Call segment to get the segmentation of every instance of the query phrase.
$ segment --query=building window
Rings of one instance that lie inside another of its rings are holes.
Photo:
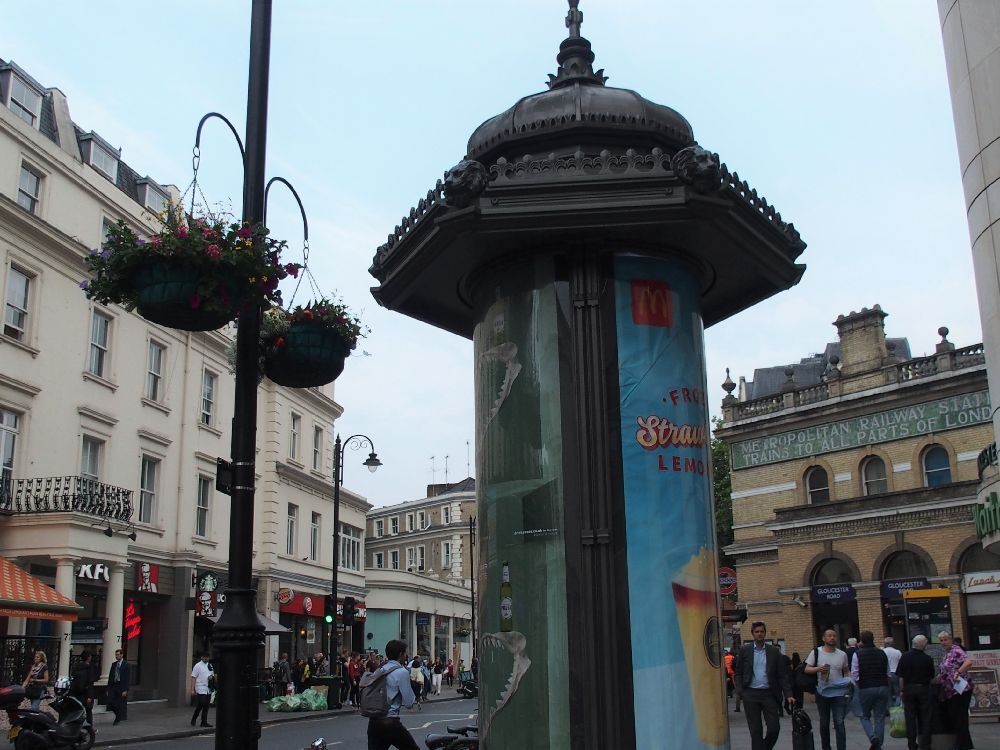
[[[95,310],[92,314],[92,319],[90,343],[90,354],[88,368],[91,373],[100,377],[106,377],[110,342],[111,318]]]
[[[395,570],[399,570],[399,554],[398,550],[391,550],[389,553],[390,569]]]
[[[950,463],[947,450],[942,445],[931,445],[923,452],[922,462],[926,487],[935,487],[948,484],[952,481]]]
[[[113,182],[117,181],[118,163],[118,157],[92,140],[90,142],[90,163],[94,168]]]
[[[9,109],[34,128],[38,130],[38,123],[41,109],[42,97],[17,76],[11,76],[10,82]]]
[[[101,457],[103,442],[93,437],[85,435],[82,439],[81,464],[81,477],[95,482],[99,480],[101,464]]]
[[[204,476],[199,476],[198,480],[196,506],[196,517],[195,534],[200,537],[207,537],[209,532],[209,522],[210,504],[212,493],[212,478]]]
[[[340,525],[340,567],[351,570],[360,570],[361,554],[361,546],[362,530],[343,524]]]
[[[166,209],[168,201],[168,197],[159,189],[155,187],[147,180],[142,180],[137,184],[141,197],[141,201],[145,207],[155,214],[159,214]]]
[[[201,423],[208,426],[214,425],[215,412],[214,408],[216,395],[217,383],[217,375],[207,370],[203,370],[201,416]]]
[[[399,532],[399,517],[392,517],[390,520],[390,535],[397,535]]]
[[[406,547],[406,567],[409,572],[414,572],[416,565],[416,553],[414,547]]]
[[[159,460],[143,455],[141,462],[140,490],[139,499],[138,520],[143,523],[152,524],[154,519],[157,484]]]
[[[312,469],[315,471],[321,471],[323,467],[324,428],[318,426],[314,426],[312,454]]]
[[[291,555],[296,555],[296,549],[297,523],[298,507],[290,502],[287,506],[287,522],[286,545],[286,554]]]
[[[442,568],[447,569],[451,567],[452,563],[452,543],[447,541],[442,543]]]
[[[374,553],[374,568],[379,569],[384,568],[384,553],[380,552]]]
[[[993,553],[984,549],[981,542],[977,542],[963,553],[959,565],[959,572],[963,574],[977,572],[988,572],[1000,570],[1000,554]]]
[[[22,164],[20,174],[17,201],[22,208],[32,214],[37,214],[37,210],[40,196],[40,192],[41,176],[25,165]]]
[[[416,564],[417,570],[422,572],[425,567],[425,547],[422,545],[416,547]]]
[[[301,431],[301,416],[292,411],[291,416],[289,439],[289,459],[298,460],[299,454],[299,443]]]
[[[848,583],[854,581],[854,577],[847,563],[837,558],[827,558],[818,564],[813,573],[812,580],[812,585],[825,585],[843,583]]]
[[[149,401],[161,401],[163,397],[162,376],[166,350],[164,346],[150,340],[148,348],[146,385],[145,396]]]
[[[384,519],[376,519],[374,522],[374,534],[376,538],[384,536]]]
[[[821,467],[812,467],[807,471],[806,478],[806,483],[808,499],[811,504],[829,503],[830,497],[828,475],[825,469]]]
[[[424,511],[419,511],[417,514],[417,528],[420,530],[424,530],[428,527],[426,521],[426,515]]]
[[[450,506],[443,506],[441,510],[442,524],[447,525],[451,523],[451,510]]]
[[[6,484],[11,481],[13,474],[15,451],[19,425],[19,415],[11,411],[0,409],[0,481]]]
[[[313,561],[318,561],[320,557],[320,548],[321,514],[312,511],[311,516],[310,539],[310,553],[309,558]]]
[[[861,472],[863,481],[863,488],[865,496],[882,494],[888,492],[888,488],[886,468],[885,464],[882,458],[878,456],[870,456],[864,460],[861,468]]]
[[[415,515],[412,513],[407,513],[406,516],[406,532],[412,532],[415,527]]]
[[[31,276],[12,265],[8,270],[3,334],[23,343],[26,339],[29,296],[29,291],[31,284]]]
[[[882,572],[882,580],[889,580],[932,576],[936,574],[921,556],[910,550],[902,550],[891,555],[884,564]]]

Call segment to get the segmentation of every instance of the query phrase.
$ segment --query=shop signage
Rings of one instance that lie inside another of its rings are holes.
[[[86,563],[80,565],[77,577],[82,579],[110,581],[110,570],[109,566],[103,563]]]
[[[141,635],[141,625],[142,619],[136,609],[134,602],[130,600],[126,609],[124,623],[126,631],[126,640],[131,640]]]
[[[978,474],[980,481],[983,479],[984,475],[989,468],[998,466],[998,453],[995,441],[982,450],[977,459]]]
[[[294,614],[299,614],[312,617],[323,617],[323,604],[321,595],[297,593],[293,593],[292,597],[286,602],[280,603],[279,611]]]
[[[991,593],[1000,592],[1000,571],[986,572],[970,573],[963,575],[962,584],[962,591],[967,594],[972,593]]]
[[[811,589],[811,601],[815,603],[838,603],[856,600],[856,592],[852,584],[847,583],[845,584],[833,584],[813,586]]]
[[[881,596],[885,599],[902,599],[902,591],[928,589],[930,586],[927,577],[916,578],[887,580],[881,582]]]
[[[718,569],[720,595],[727,596],[737,592],[737,575],[735,570],[730,567],[723,566]]]
[[[75,644],[95,644],[102,643],[103,639],[103,633],[106,628],[106,619],[87,619],[73,622],[71,630],[71,641]]]
[[[215,591],[199,591],[196,596],[195,610],[197,616],[212,617],[216,615],[217,600]]]
[[[220,577],[215,573],[208,571],[197,576],[196,581],[195,614],[199,616],[213,617],[218,614],[217,609],[225,604],[225,594],[218,590],[222,584]]]
[[[275,599],[280,605],[284,605],[290,603],[294,597],[294,591],[289,588],[281,588],[275,595]]]
[[[416,625],[421,626],[430,626],[430,614],[416,613]]]
[[[158,593],[159,565],[146,562],[138,562],[136,565],[136,574],[137,590],[143,592]]]
[[[357,622],[366,621],[366,606],[364,602],[360,601],[356,601],[354,607],[354,620]],[[343,612],[343,599],[337,599],[337,619],[342,622]]]
[[[875,444],[983,423],[990,421],[991,409],[988,390],[889,410],[770,436],[741,441],[732,445],[732,469],[741,469]]]
[[[984,548],[996,553],[1000,553],[1000,497],[996,491],[985,492],[982,488],[979,493],[979,500],[973,507],[973,516],[975,523],[977,535],[982,542]]]

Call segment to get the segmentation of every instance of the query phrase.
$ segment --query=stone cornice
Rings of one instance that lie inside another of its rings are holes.
[[[275,466],[278,476],[287,481],[295,483],[318,494],[325,499],[332,502],[334,493],[332,480],[324,481],[301,469],[280,461],[276,461]],[[340,495],[341,504],[350,506],[363,513],[367,513],[373,506],[354,493],[342,489]]]

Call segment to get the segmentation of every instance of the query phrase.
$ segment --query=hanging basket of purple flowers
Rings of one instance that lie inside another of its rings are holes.
[[[282,304],[278,283],[289,275],[296,276],[301,266],[281,263],[280,254],[285,244],[268,237],[266,228],[215,219],[193,218],[186,220],[177,212],[168,210],[164,215],[163,228],[148,240],[141,239],[123,220],[111,227],[101,249],[90,254],[85,260],[91,279],[80,283],[88,298],[107,304],[118,304],[157,324],[181,330],[204,331],[221,328],[236,317],[242,309],[264,304]]]
[[[262,343],[264,347],[264,374],[273,382],[279,385],[296,388],[317,387],[333,382],[343,371],[346,359],[356,347],[358,339],[364,335],[359,319],[342,303],[321,298],[303,306],[298,306],[284,314],[288,327],[284,330],[275,332]]]

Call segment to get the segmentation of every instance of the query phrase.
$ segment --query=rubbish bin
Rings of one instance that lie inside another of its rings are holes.
[[[327,700],[328,706],[332,709],[338,709],[342,707],[340,700],[340,688],[341,678],[338,676],[321,676],[317,677],[310,677],[306,683],[306,687],[318,687],[323,686],[327,688]]]

